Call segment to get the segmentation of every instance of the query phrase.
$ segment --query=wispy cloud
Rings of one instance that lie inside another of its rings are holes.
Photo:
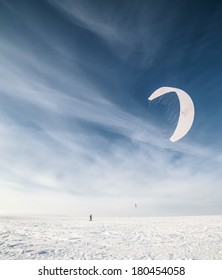
[[[125,108],[111,96],[116,88],[127,98],[127,93],[120,78],[112,88],[105,72],[106,66],[99,64],[94,64],[74,47],[72,52],[67,44],[52,32],[52,36],[48,29],[41,28],[40,22],[20,17],[22,12],[18,11],[17,15],[27,30],[32,30],[33,42],[24,31],[19,40],[13,37],[14,32],[2,35],[0,39],[0,94],[0,139],[1,199],[14,202],[7,205],[1,200],[2,212],[36,212],[57,213],[56,206],[61,203],[57,211],[63,213],[85,214],[96,209],[97,214],[128,215],[130,205],[136,201],[142,206],[137,215],[162,214],[182,214],[219,213],[220,188],[221,181],[218,163],[221,159],[219,154],[213,159],[214,150],[194,143],[184,142],[172,144],[157,125],[144,115],[132,111],[126,106]],[[152,30],[150,34],[144,34],[144,30],[140,30],[138,35],[132,31],[127,17],[113,17],[116,13],[101,13],[83,1],[49,1],[62,11],[69,15],[74,23],[90,31],[102,39],[122,57],[125,46],[129,44],[128,55],[137,49],[137,38],[142,44],[143,36],[153,37]],[[150,45],[150,58],[157,49]],[[96,78],[92,79],[91,70],[95,68]],[[125,7],[127,13],[135,13]],[[25,204],[20,208],[20,203]],[[122,50],[118,51],[118,45]],[[216,194],[212,195],[212,189]],[[50,204],[53,210],[49,210]]]
[[[168,39],[169,32],[166,32],[174,25],[176,13],[174,9],[170,10],[167,10],[167,4],[164,0],[157,4],[155,0],[146,7],[142,1],[135,2],[130,5],[126,2],[122,2],[116,6],[106,3],[98,3],[95,5],[91,5],[90,1],[74,1],[64,0],[66,1],[49,0],[49,3],[64,13],[68,18],[72,22],[91,32],[98,37],[112,49],[115,55],[126,61],[133,63],[139,67],[152,64],[163,45]],[[160,29],[160,23],[164,22]],[[142,5],[144,9],[140,9]]]

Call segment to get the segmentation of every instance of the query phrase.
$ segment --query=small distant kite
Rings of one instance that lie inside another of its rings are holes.
[[[170,92],[175,92],[177,95],[179,100],[180,108],[180,112],[178,122],[175,130],[173,134],[170,139],[171,142],[175,142],[185,136],[192,126],[194,118],[194,105],[192,100],[188,94],[184,91],[180,89],[171,87],[161,87],[151,94],[149,98],[147,99],[150,100],[150,101],[163,95]]]

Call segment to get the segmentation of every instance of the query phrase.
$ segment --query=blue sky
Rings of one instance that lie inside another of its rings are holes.
[[[31,1],[0,0],[0,196],[0,214],[43,214],[85,216],[91,213],[97,216],[130,216],[222,214],[222,153],[221,149],[222,131],[221,125],[222,115],[221,105],[222,97],[222,50],[221,19],[222,5],[219,1],[126,1],[49,0]],[[169,139],[175,129],[179,112],[179,103],[175,93],[171,93],[150,103],[147,99],[153,91],[162,86],[182,88],[192,97],[195,108],[195,119],[192,128],[184,138],[172,144]],[[139,208],[134,209],[135,202]]]

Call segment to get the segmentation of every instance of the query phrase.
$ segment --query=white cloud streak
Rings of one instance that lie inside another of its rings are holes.
[[[219,187],[222,179],[218,179],[218,168],[214,161],[215,171],[205,166],[214,151],[196,145],[183,143],[173,144],[163,137],[162,132],[147,119],[124,110],[105,96],[110,94],[110,89],[100,85],[98,81],[93,82],[81,73],[79,66],[93,67],[73,52],[72,57],[72,73],[68,72],[69,61],[56,68],[46,62],[29,48],[16,47],[10,39],[2,36],[0,43],[0,77],[1,106],[0,115],[0,166],[1,172],[0,185],[2,213],[36,213],[85,215],[93,210],[98,215],[134,215],[130,205],[136,201],[140,206],[137,215],[185,214],[218,213],[221,194]],[[80,2],[75,2],[76,9],[70,8],[71,2],[56,2],[60,8],[70,13],[75,22],[96,33],[111,44],[110,35],[116,43],[124,45],[129,39],[124,29],[119,30],[118,18],[115,24],[104,16],[97,21],[98,15],[84,8]],[[51,42],[49,37],[47,44],[51,46],[59,45],[58,60],[65,52],[65,46],[54,38]],[[103,129],[106,133],[100,134],[96,129]],[[46,39],[48,34],[43,31],[42,38]],[[217,194],[212,196],[212,185]],[[113,136],[113,141],[108,136],[109,134]],[[51,81],[52,77],[56,84]]]
[[[77,0],[73,1],[67,0],[63,1],[53,0],[49,0],[49,3],[64,13],[72,22],[93,33],[109,46],[117,56],[124,60],[132,63],[136,60],[135,65],[142,67],[152,64],[158,53],[161,49],[168,36],[168,32],[164,31],[173,26],[175,19],[175,10],[169,10],[166,15],[166,3],[163,1],[157,4],[154,0],[152,3],[152,9],[141,9],[142,2],[139,1],[129,4],[123,1],[119,6],[114,8],[102,2],[98,2],[97,5],[91,5],[91,1],[81,1]],[[165,22],[160,30],[158,22]],[[130,59],[132,55],[134,59]]]

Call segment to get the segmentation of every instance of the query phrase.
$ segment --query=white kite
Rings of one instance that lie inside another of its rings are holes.
[[[169,140],[173,142],[177,141],[187,134],[186,133],[190,130],[190,129],[193,123],[194,117],[194,106],[192,100],[188,94],[184,91],[180,89],[171,87],[161,87],[151,94],[151,96],[147,99],[150,100],[150,101],[167,93],[171,92],[175,92],[177,95],[179,99],[180,108],[180,112],[178,122],[175,130],[173,134]]]

